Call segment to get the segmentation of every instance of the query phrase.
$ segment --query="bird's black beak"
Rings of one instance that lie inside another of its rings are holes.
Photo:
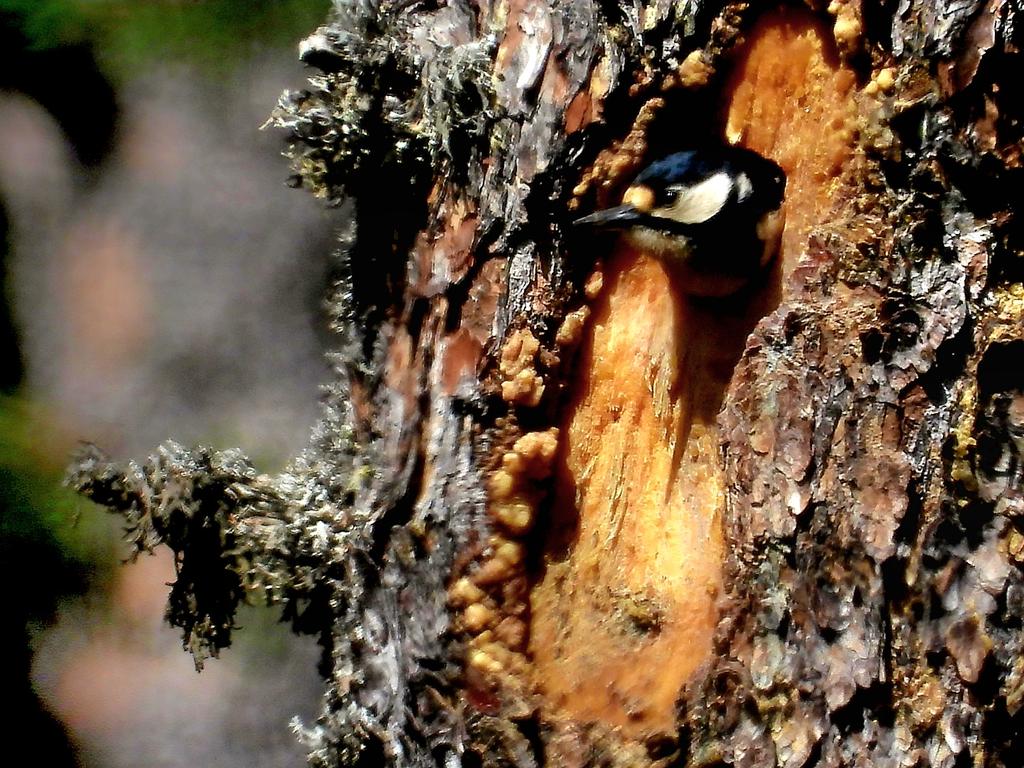
[[[632,205],[622,205],[615,207],[598,211],[575,220],[573,224],[580,227],[611,228],[611,229],[628,227],[644,218],[644,214]]]

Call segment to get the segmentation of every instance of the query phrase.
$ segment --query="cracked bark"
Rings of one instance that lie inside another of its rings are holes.
[[[297,728],[314,765],[693,766],[1015,765],[1022,713],[1024,343],[1021,232],[1012,203],[1022,182],[1019,1],[862,4],[595,3],[524,0],[504,3],[336,2],[330,21],[303,44],[302,57],[320,70],[306,91],[284,95],[274,120],[288,130],[297,183],[328,200],[353,199],[356,223],[342,250],[329,304],[340,337],[322,421],[308,450],[280,477],[260,476],[241,454],[163,445],[147,466],[119,466],[90,450],[70,476],[75,487],[129,516],[139,548],[170,545],[180,568],[167,613],[199,661],[229,644],[235,604],[248,592],[281,604],[297,629],[321,636],[327,694],[319,721]],[[581,241],[567,224],[577,214],[612,202],[644,162],[696,143],[729,140],[779,161],[789,178],[782,252],[766,281],[727,301],[689,301],[659,263],[616,242]]]

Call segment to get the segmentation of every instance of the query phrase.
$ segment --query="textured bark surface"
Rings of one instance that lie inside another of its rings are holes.
[[[810,5],[521,1],[501,3],[337,2],[330,21],[302,45],[303,59],[320,69],[307,91],[285,94],[274,119],[289,131],[297,182],[327,200],[353,199],[356,223],[341,252],[330,303],[340,340],[322,422],[308,451],[281,477],[260,476],[241,455],[166,444],[146,467],[120,467],[89,451],[70,478],[84,493],[129,515],[140,549],[167,543],[180,563],[168,612],[198,659],[228,645],[236,602],[253,593],[281,603],[299,631],[318,633],[324,645],[325,703],[319,722],[296,727],[316,766],[948,765],[1015,765],[1024,700],[1022,442],[1024,434],[1024,243],[1012,205],[1023,182],[1018,1]],[[660,263],[617,243],[574,236],[571,218],[615,199],[645,162],[697,143],[728,140],[776,159],[789,176],[782,251],[768,279],[727,300],[687,300]]]

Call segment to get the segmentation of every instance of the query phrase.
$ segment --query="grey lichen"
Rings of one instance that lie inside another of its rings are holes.
[[[324,631],[324,606],[328,566],[340,556],[338,535],[352,523],[340,502],[344,502],[316,471],[320,461],[298,460],[291,471],[274,478],[259,474],[238,450],[218,452],[202,447],[190,449],[168,441],[144,464],[114,464],[93,445],[82,447],[66,482],[78,492],[122,514],[127,522],[127,538],[134,548],[133,558],[162,544],[173,552],[176,575],[167,606],[167,621],[183,631],[183,646],[193,654],[197,669],[230,644],[236,610],[242,600],[280,604],[298,631]],[[359,475],[349,475],[353,483]]]
[[[443,166],[450,171],[465,167],[471,147],[486,139],[487,132],[496,115],[491,77],[496,40],[492,33],[470,38],[464,31],[476,25],[469,6],[458,3],[436,9],[433,13],[413,12],[409,3],[337,1],[332,19],[300,44],[300,57],[306,63],[317,67],[323,72],[310,78],[307,91],[286,91],[272,117],[273,124],[290,132],[290,156],[298,181],[319,197],[337,201],[346,194],[357,194],[362,171],[378,172],[382,166],[399,166],[408,177]]]

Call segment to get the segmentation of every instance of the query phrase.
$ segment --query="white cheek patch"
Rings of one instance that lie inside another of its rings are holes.
[[[654,215],[672,219],[683,224],[696,224],[704,222],[711,218],[721,210],[728,200],[733,187],[733,181],[727,173],[722,172],[713,175],[696,185],[686,188],[682,188],[671,206],[656,209],[650,212]]]
[[[753,190],[753,186],[748,176],[744,173],[740,173],[736,178],[736,187],[738,200],[741,202],[748,198]]]

